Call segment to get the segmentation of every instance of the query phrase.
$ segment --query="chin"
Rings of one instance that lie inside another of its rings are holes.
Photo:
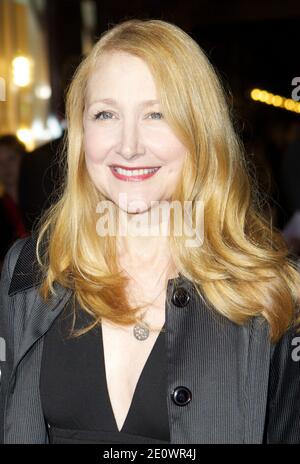
[[[150,207],[146,208],[132,207],[130,207],[126,210],[128,214],[141,214],[146,212],[150,210]]]

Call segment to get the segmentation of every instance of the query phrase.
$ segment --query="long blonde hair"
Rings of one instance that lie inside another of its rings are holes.
[[[169,241],[173,259],[179,272],[193,283],[198,293],[206,299],[216,311],[237,324],[244,324],[250,317],[261,316],[269,322],[271,340],[276,341],[293,323],[298,322],[297,309],[300,299],[300,278],[294,257],[289,252],[280,232],[262,212],[262,196],[250,174],[243,146],[234,129],[225,91],[216,72],[203,51],[193,38],[175,25],[161,20],[149,20],[131,19],[116,25],[104,33],[78,67],[67,91],[66,106],[67,129],[62,156],[66,152],[65,179],[56,202],[48,209],[39,222],[36,252],[45,275],[39,292],[46,301],[50,293],[55,294],[54,281],[72,289],[81,307],[93,317],[93,322],[75,335],[83,334],[101,322],[102,316],[117,324],[129,325],[135,322],[137,309],[130,306],[126,297],[127,277],[120,272],[116,252],[116,238],[112,236],[100,237],[96,232],[96,206],[99,200],[105,199],[92,183],[85,168],[83,145],[83,119],[87,82],[99,59],[105,52],[122,51],[139,57],[147,63],[154,77],[165,119],[188,150],[180,179],[173,197],[182,204],[188,199],[194,206],[199,199],[204,205],[204,241],[201,247],[185,247],[186,236],[171,235]],[[46,246],[47,253],[42,256],[40,247],[43,240]],[[195,221],[197,212],[194,207],[191,213]]]

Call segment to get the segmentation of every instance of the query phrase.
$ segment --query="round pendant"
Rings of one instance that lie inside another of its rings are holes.
[[[147,339],[149,335],[150,332],[148,326],[144,323],[146,325],[135,324],[133,328],[133,333],[135,338],[141,341]]]

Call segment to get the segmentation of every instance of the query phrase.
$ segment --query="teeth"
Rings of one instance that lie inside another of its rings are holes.
[[[128,176],[132,176],[143,175],[147,174],[152,173],[158,170],[158,168],[148,169],[142,169],[130,170],[126,170],[121,168],[113,167],[113,168],[117,173]]]

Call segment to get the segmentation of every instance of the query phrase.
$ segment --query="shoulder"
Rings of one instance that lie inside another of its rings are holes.
[[[247,326],[249,330],[249,338],[251,342],[255,341],[256,343],[261,339],[268,340],[268,344],[270,347],[271,358],[270,359],[272,365],[278,367],[279,363],[282,367],[287,364],[294,366],[296,361],[300,367],[300,342],[300,323],[296,324],[296,320],[299,320],[300,308],[296,308],[294,317],[289,326],[276,342],[272,342],[270,338],[270,327],[268,322],[263,316],[255,316],[251,317]]]
[[[27,237],[17,239],[8,250],[5,256],[1,273],[1,292],[3,292],[10,296],[33,285],[34,280],[36,277],[38,269],[37,266],[37,262],[35,254],[35,238],[32,234]]]
[[[293,326],[287,330],[277,343],[273,345],[272,354],[272,363],[277,366],[282,365],[289,363],[294,367],[296,362],[298,364],[297,369],[299,369],[300,365],[300,330]]]
[[[295,444],[300,442],[300,348],[300,333],[296,331],[295,327],[288,329],[278,342],[274,346],[270,369],[266,430],[266,437],[267,443],[291,443]]]
[[[21,238],[17,239],[11,246],[6,253],[3,263],[1,274],[1,281],[5,279],[10,281],[12,277],[17,261],[23,248],[28,241],[31,240],[31,236],[23,238]]]
[[[14,315],[12,302],[9,296],[9,290],[16,265],[22,250],[28,240],[28,237],[25,238],[17,239],[11,246],[6,253],[2,267],[0,283],[0,341],[1,345],[0,360],[5,361],[7,356],[9,359],[9,353],[13,351],[5,347],[8,345],[8,341],[13,339],[13,336],[10,331],[10,326],[11,328]]]

